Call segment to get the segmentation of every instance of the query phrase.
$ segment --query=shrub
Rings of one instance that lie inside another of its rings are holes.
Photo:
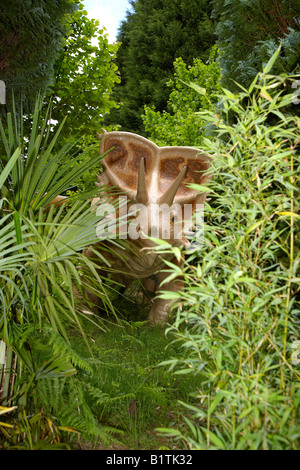
[[[220,97],[223,103],[223,112],[216,116],[213,112],[201,112],[201,118],[216,125],[216,137],[210,141],[204,138],[203,149],[213,154],[214,178],[209,187],[210,198],[205,207],[204,245],[199,249],[187,255],[182,273],[186,283],[185,291],[177,294],[174,307],[175,317],[173,325],[168,329],[189,353],[189,359],[177,358],[167,364],[177,374],[196,374],[200,385],[194,393],[195,405],[186,407],[194,416],[193,420],[185,418],[189,431],[185,434],[175,430],[161,430],[166,434],[186,440],[190,447],[198,449],[299,449],[300,437],[299,405],[300,401],[299,339],[300,301],[299,290],[300,270],[299,159],[300,118],[285,111],[292,102],[292,95],[286,92],[286,85],[293,78],[287,75],[271,76],[270,69],[276,58],[276,53],[262,72],[256,76],[249,88],[234,94],[225,89]],[[168,292],[162,292],[161,297],[171,296]]]
[[[171,91],[168,102],[168,111],[159,112],[153,107],[145,106],[145,113],[142,117],[147,136],[158,145],[164,146],[169,145],[199,146],[202,142],[203,138],[208,132],[203,119],[194,113],[199,109],[212,109],[217,100],[217,93],[221,91],[218,83],[220,78],[220,69],[216,62],[217,50],[215,46],[211,52],[209,64],[204,64],[201,59],[195,58],[192,66],[187,67],[181,58],[176,59],[174,63],[174,79],[169,81],[168,85]]]

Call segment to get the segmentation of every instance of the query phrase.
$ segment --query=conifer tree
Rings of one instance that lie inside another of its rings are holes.
[[[67,16],[77,9],[79,1],[75,0],[1,0],[0,17],[0,80],[4,81],[6,88],[6,100],[7,110],[11,108],[12,88],[17,105],[22,97],[25,111],[31,111],[37,92],[44,92],[50,83],[56,56],[62,44],[63,37],[67,32],[68,25]],[[2,105],[2,112],[5,111]]]
[[[279,43],[283,43],[280,56],[271,73],[292,72],[300,71],[300,0],[225,0],[213,0],[214,6],[212,17],[218,20],[216,31],[218,39],[218,47],[220,51],[220,63],[222,71],[222,84],[231,90],[238,89],[234,82],[234,80],[247,87],[278,47]]]
[[[210,49],[215,43],[214,24],[210,19],[212,4],[212,0],[136,0],[130,2],[132,8],[127,13],[126,19],[122,22],[117,39],[122,42],[117,55],[117,63],[121,76],[121,84],[115,88],[112,98],[120,104],[120,109],[112,111],[107,122],[121,125],[121,129],[142,133],[143,129],[141,117],[144,105],[153,105],[159,112],[167,108],[168,94],[167,82],[172,78],[174,71],[173,63],[175,59],[181,57],[187,65],[192,65],[194,58],[198,57],[205,61],[209,58]]]

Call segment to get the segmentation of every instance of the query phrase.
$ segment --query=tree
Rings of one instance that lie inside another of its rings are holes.
[[[77,134],[84,137],[85,143],[89,144],[97,139],[96,133],[103,124],[103,115],[116,105],[110,98],[113,86],[120,81],[117,72],[117,67],[113,62],[118,46],[114,44],[109,44],[104,30],[99,28],[99,21],[86,17],[87,13],[81,5],[80,9],[73,14],[71,19],[70,32],[65,39],[64,47],[60,51],[54,66],[54,77],[51,89],[51,94],[53,102],[52,119],[60,122],[60,116],[68,116],[67,125],[64,130],[61,139],[67,139]]]
[[[218,39],[217,43],[220,50],[220,63],[222,71],[222,83],[232,90],[239,91],[233,81],[238,81],[242,85],[247,87],[278,47],[279,42],[283,43],[280,57],[277,61],[273,73],[289,73],[299,69],[300,59],[300,5],[298,0],[226,0],[213,0],[214,6],[213,15],[218,21],[216,32]]]
[[[99,143],[97,134],[103,126],[104,115],[117,105],[110,98],[114,85],[119,82],[117,67],[113,62],[118,46],[114,44],[109,44],[104,30],[99,27],[99,21],[86,17],[87,13],[80,4],[79,9],[71,15],[68,33],[65,38],[54,65],[54,74],[49,92],[46,96],[45,103],[51,98],[52,104],[51,121],[53,125],[51,131],[55,132],[59,127],[62,118],[67,117],[67,121],[60,134],[59,145],[64,146],[73,136],[81,140],[74,147],[84,152],[81,158],[86,160],[98,154]],[[95,167],[82,177],[76,180],[80,190],[94,189],[94,182],[100,167]],[[80,159],[73,166],[79,165],[84,161]],[[89,153],[84,151],[89,147]]]
[[[68,15],[75,11],[78,6],[78,0],[11,0],[7,2],[1,1],[0,18],[0,79],[4,81],[6,86],[6,103],[9,110],[13,107],[11,98],[13,89],[17,105],[19,104],[21,95],[25,112],[29,112],[33,110],[36,95],[39,91],[43,93],[50,84],[56,57],[68,28]],[[6,115],[5,110],[1,105],[2,116]]]
[[[52,98],[51,133],[55,134],[64,116],[68,117],[66,125],[62,129],[59,145],[63,146],[74,136],[82,137],[79,145],[82,150],[97,142],[97,132],[103,124],[103,117],[115,104],[110,98],[112,88],[119,79],[116,66],[113,62],[118,46],[109,44],[104,30],[99,27],[99,21],[86,17],[87,13],[79,1],[63,0],[35,3],[31,10],[29,1],[22,6],[20,0],[13,0],[13,4],[2,13],[3,20],[0,27],[5,28],[9,21],[4,13],[10,14],[15,23],[27,5],[25,16],[18,28],[19,33],[16,49],[19,39],[25,44],[21,50],[15,49],[15,58],[11,51],[5,47],[1,49],[2,66],[7,68],[7,73],[3,77],[8,89],[8,107],[2,110],[3,118],[12,106],[11,91],[14,90],[16,105],[20,103],[20,95],[23,94],[24,101],[23,111],[28,117],[33,110],[32,105],[38,93],[45,96],[45,108],[50,97]],[[96,178],[95,173],[100,169],[95,169],[85,176],[82,189],[93,186],[93,182]],[[83,158],[88,158],[98,153],[95,147]],[[33,29],[30,21],[37,21],[37,27]],[[25,122],[26,128],[31,126],[28,118]],[[8,77],[12,77],[16,75],[10,82]]]
[[[172,78],[174,72],[173,63],[176,58],[181,57],[187,65],[192,65],[194,58],[199,57],[204,60],[208,60],[210,48],[215,44],[214,24],[210,19],[212,7],[212,2],[208,0],[151,0],[138,0],[131,1],[132,11],[127,12],[127,16],[121,25],[117,39],[121,42],[117,57],[117,62],[121,77],[121,84],[115,88],[113,95],[114,100],[120,104],[120,108],[112,112],[106,122],[120,124],[121,129],[143,133],[141,115],[145,104],[154,106],[160,112],[167,108],[167,102],[168,92],[166,83]]]

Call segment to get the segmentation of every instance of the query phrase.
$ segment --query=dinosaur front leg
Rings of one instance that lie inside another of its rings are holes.
[[[156,297],[151,308],[148,319],[150,324],[159,324],[163,325],[167,322],[171,304],[170,300],[166,300],[158,297]],[[179,277],[177,279],[173,280],[162,285],[158,290],[170,291],[174,292],[183,291],[184,289],[184,282],[183,278]],[[160,286],[166,276],[169,276],[169,273],[159,272],[156,275]],[[182,267],[182,262],[178,263],[175,260],[174,263]]]

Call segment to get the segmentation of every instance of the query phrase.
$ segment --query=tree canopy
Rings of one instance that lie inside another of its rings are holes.
[[[54,126],[53,130],[59,129],[62,117],[67,117],[67,121],[60,134],[60,144],[64,145],[71,140],[77,141],[75,147],[80,151],[84,151],[82,155],[84,160],[91,158],[98,153],[98,142],[97,134],[104,125],[104,115],[117,105],[111,98],[112,89],[119,80],[117,66],[113,61],[118,48],[118,44],[109,44],[106,32],[100,26],[98,20],[88,18],[87,13],[81,5],[79,10],[72,14],[69,33],[64,40],[64,47],[60,49],[57,59],[54,65],[54,76],[47,99],[51,97],[53,106],[51,116]],[[81,190],[94,188],[94,183],[99,167],[92,170],[88,170],[84,176],[77,181]],[[87,147],[91,148],[90,152],[86,152]],[[76,165],[82,163],[80,158]],[[113,130],[112,126],[106,130]]]
[[[72,139],[82,138],[76,149],[80,151],[94,143],[98,145],[97,135],[103,122],[103,117],[115,104],[110,98],[113,86],[119,79],[116,65],[112,63],[119,45],[109,43],[105,30],[100,28],[99,20],[89,19],[80,0],[59,0],[29,1],[13,0],[0,11],[0,78],[6,89],[6,104],[0,106],[1,117],[5,120],[8,111],[19,110],[22,102],[23,113],[29,118],[23,122],[25,126],[30,126],[30,117],[33,112],[37,95],[44,96],[45,112],[51,99],[51,116],[52,132],[55,133],[65,117],[69,118],[60,133],[60,143],[62,147]],[[96,174],[87,175],[83,186],[91,186]],[[89,158],[86,154],[84,158]]]
[[[109,44],[107,36],[104,30],[100,28],[98,20],[88,18],[85,10],[81,9],[72,14],[70,30],[64,41],[64,47],[60,49],[57,59],[54,65],[54,76],[51,88],[51,95],[53,102],[52,119],[60,122],[60,116],[68,116],[68,121],[62,134],[69,138],[76,135],[84,136],[86,143],[92,138],[96,139],[96,133],[103,124],[103,117],[115,104],[110,98],[113,87],[119,80],[117,72],[117,67],[113,62],[118,46],[114,44]]]

